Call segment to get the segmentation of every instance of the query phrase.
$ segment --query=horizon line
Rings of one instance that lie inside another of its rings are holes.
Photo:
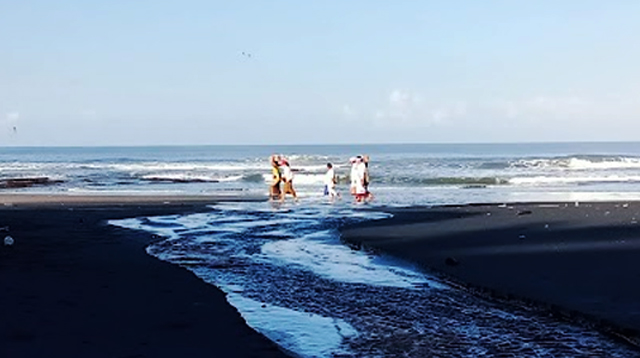
[[[511,145],[534,144],[604,144],[627,143],[640,143],[640,140],[595,140],[591,141],[583,140],[577,141],[533,141],[511,142],[506,141],[486,142],[407,142],[357,143],[306,143],[302,144],[298,143],[280,144],[128,144],[106,145],[0,145],[0,149],[11,148],[121,148],[164,147],[267,147],[280,146],[284,147],[297,146],[363,146],[386,145]]]

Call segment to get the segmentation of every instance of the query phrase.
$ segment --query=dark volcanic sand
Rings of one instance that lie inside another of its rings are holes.
[[[411,261],[441,273],[481,292],[504,298],[515,299],[544,306],[554,312],[591,323],[596,323],[598,328],[620,333],[639,344],[640,333],[640,203],[620,203],[526,204],[394,209],[386,210],[395,214],[394,218],[351,226],[343,229],[342,237],[347,242],[380,250]]]
[[[234,308],[227,304],[223,293],[216,288],[203,282],[186,270],[146,255],[145,248],[153,239],[148,234],[129,231],[106,225],[104,220],[140,216],[173,214],[207,209],[202,205],[166,205],[90,207],[76,207],[72,209],[61,207],[0,209],[0,228],[8,225],[16,242],[13,247],[0,246],[0,357],[286,357],[276,345],[248,327]],[[7,234],[0,232],[2,239]]]

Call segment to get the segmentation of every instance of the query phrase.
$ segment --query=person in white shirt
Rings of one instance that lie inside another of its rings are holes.
[[[356,176],[355,197],[356,201],[360,202],[365,200],[367,196],[366,179],[367,169],[362,157],[358,156],[358,161],[356,164]]]
[[[287,194],[291,194],[297,202],[297,195],[292,183],[293,179],[293,173],[287,160],[281,160],[282,172],[282,179],[284,183],[284,189],[281,197],[281,201],[284,201]]]
[[[337,194],[336,187],[337,180],[332,164],[327,162],[327,171],[324,178],[324,185],[325,183],[324,192],[324,196],[329,196],[332,201],[335,198],[340,196],[338,192]]]
[[[350,159],[350,161],[352,164],[350,179],[351,179],[351,186],[350,190],[356,201],[360,202],[367,198],[367,192],[365,184],[366,177],[367,173],[367,169],[362,156],[358,156]]]
[[[358,166],[359,158],[357,157],[353,157],[349,159],[351,164],[350,179],[351,182],[350,187],[350,191],[351,195],[356,195],[356,189],[358,185]]]

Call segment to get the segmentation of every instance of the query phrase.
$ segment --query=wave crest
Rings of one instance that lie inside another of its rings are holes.
[[[425,186],[463,185],[465,186],[470,185],[504,185],[509,184],[509,180],[496,177],[436,177],[426,178],[404,177],[391,177],[389,178],[381,178],[380,182],[386,184]],[[376,178],[372,178],[375,183]]]
[[[524,159],[511,163],[511,168],[521,168],[573,170],[600,170],[623,169],[640,169],[640,158],[636,157],[612,156],[571,156],[567,157]]]

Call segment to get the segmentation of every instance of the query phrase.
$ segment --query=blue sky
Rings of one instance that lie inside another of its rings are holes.
[[[277,144],[415,142],[485,142],[637,140],[640,127],[640,1],[593,1],[383,1],[369,0],[333,1],[168,1],[0,0],[0,145],[137,145],[160,144]]]

